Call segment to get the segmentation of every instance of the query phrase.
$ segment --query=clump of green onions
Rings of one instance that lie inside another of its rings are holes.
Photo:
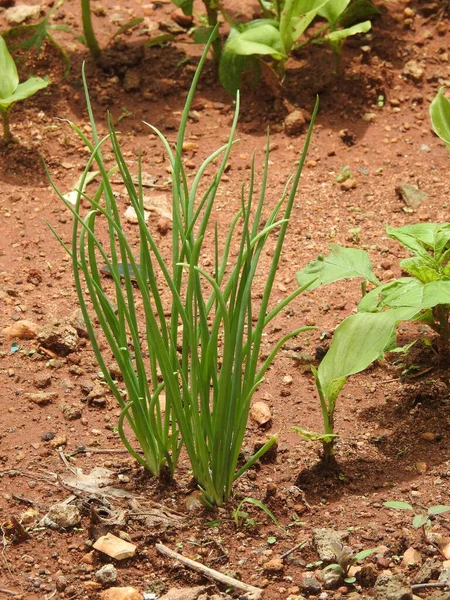
[[[296,173],[263,224],[262,215],[267,186],[269,157],[268,142],[260,191],[254,203],[255,169],[252,165],[248,190],[242,187],[240,211],[233,218],[227,232],[219,236],[217,222],[214,229],[215,256],[210,273],[199,266],[206,234],[210,232],[214,202],[233,144],[239,106],[239,95],[228,143],[207,157],[189,183],[182,160],[182,150],[188,116],[195,89],[210,46],[211,39],[201,58],[182,113],[177,141],[174,150],[160,131],[150,126],[160,139],[170,162],[173,196],[172,256],[165,259],[145,221],[142,190],[142,166],[139,158],[139,183],[135,184],[121,150],[117,133],[110,118],[108,136],[99,140],[85,80],[86,98],[93,135],[92,143],[76,125],[71,125],[91,151],[80,185],[76,207],[66,204],[74,216],[71,252],[77,294],[95,354],[106,380],[122,409],[118,429],[121,439],[131,454],[155,476],[159,476],[166,465],[173,474],[183,444],[186,449],[194,476],[206,504],[220,506],[229,499],[234,482],[269,449],[276,439],[276,434],[238,470],[237,465],[245,434],[251,399],[278,351],[289,338],[312,328],[303,326],[282,337],[262,364],[259,360],[263,330],[304,288],[299,288],[270,310],[269,302],[281,252],[312,129],[311,125]],[[133,247],[123,229],[119,208],[110,183],[111,171],[119,172],[137,216],[139,237],[139,252]],[[257,308],[253,298],[254,280],[267,239],[276,232],[276,244]],[[99,333],[90,315],[92,308],[120,370],[126,391],[122,390],[109,373],[99,339]],[[85,179],[94,163],[101,175],[101,184],[92,198],[83,192]],[[116,165],[108,172],[102,157],[102,146],[111,143]],[[96,228],[98,216],[107,226],[107,243],[102,242]],[[218,159],[218,165],[204,192],[200,192],[207,168],[211,169]],[[99,260],[106,265],[112,277],[111,291],[100,272]],[[166,306],[160,290],[161,284],[170,290],[171,302]],[[81,213],[81,198],[90,201],[91,209],[84,217]],[[161,409],[159,398],[165,392],[165,411]],[[230,259],[230,248],[237,251],[235,261]],[[135,438],[125,431],[126,420]],[[143,306],[142,314],[135,310],[138,302]],[[242,229],[238,236],[238,223]]]

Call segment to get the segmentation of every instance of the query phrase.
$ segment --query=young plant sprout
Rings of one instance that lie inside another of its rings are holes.
[[[429,507],[426,512],[423,511],[417,512],[412,505],[407,502],[401,501],[389,501],[384,502],[384,506],[395,510],[405,510],[413,513],[412,526],[416,529],[420,529],[424,540],[428,543],[433,543],[429,538],[428,534],[431,528],[433,518],[438,515],[446,513],[450,511],[450,506],[446,505],[437,505]]]
[[[3,121],[3,141],[6,146],[12,139],[12,135],[10,129],[10,114],[13,107],[16,102],[29,98],[41,89],[45,88],[51,83],[49,78],[30,77],[27,81],[20,83],[17,68],[14,60],[8,50],[6,43],[0,35],[0,111]]]
[[[316,439],[324,443],[324,456],[326,460],[331,456],[335,439],[333,426],[336,401],[349,376],[358,373],[396,347],[396,332],[399,322],[411,320],[426,325],[438,334],[439,354],[441,361],[450,361],[450,223],[420,223],[396,228],[386,227],[386,234],[404,246],[413,256],[400,261],[400,267],[409,275],[383,284],[376,278],[368,253],[362,250],[331,245],[328,257],[321,255],[297,273],[297,281],[301,288],[306,284],[309,290],[344,279],[361,279],[362,298],[357,307],[357,313],[348,317],[336,328],[330,348],[314,374],[320,399],[325,431],[323,435],[296,428],[297,432],[307,439]],[[368,284],[374,287],[367,293]]]
[[[355,554],[351,548],[338,542],[331,542],[331,546],[336,558],[336,563],[331,564],[324,568],[323,572],[330,570],[332,570],[342,575],[344,582],[350,584],[356,582],[356,577],[350,574],[351,567],[368,557],[377,551],[377,548],[367,549],[359,552]]]

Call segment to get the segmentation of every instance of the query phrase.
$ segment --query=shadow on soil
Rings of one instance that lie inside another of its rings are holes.
[[[449,413],[450,393],[446,383],[436,375],[436,379],[428,379],[410,384],[405,384],[398,398],[392,399],[381,406],[371,407],[359,412],[357,430],[364,431],[368,423],[374,422],[379,426],[381,433],[367,441],[370,445],[365,455],[344,457],[346,453],[345,446],[337,447],[336,461],[327,466],[319,461],[310,468],[302,470],[297,477],[295,484],[302,489],[309,500],[315,500],[325,497],[330,500],[336,500],[344,495],[353,494],[363,495],[372,493],[378,489],[385,489],[388,498],[390,487],[420,479],[421,468],[428,472],[436,468],[436,476],[443,478],[450,477],[450,468],[446,464],[450,459],[450,448],[448,444],[450,433]]]

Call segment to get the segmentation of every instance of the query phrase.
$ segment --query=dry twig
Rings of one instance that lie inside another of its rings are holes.
[[[208,578],[212,579],[221,583],[226,586],[230,587],[230,586],[245,592],[254,600],[260,600],[262,593],[261,589],[244,583],[231,577],[227,576],[220,572],[212,569],[196,561],[185,557],[162,544],[156,544],[156,548],[160,553],[168,556],[178,561],[196,571],[201,573]]]

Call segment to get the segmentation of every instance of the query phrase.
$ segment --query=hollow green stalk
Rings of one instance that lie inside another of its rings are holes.
[[[96,37],[94,31],[92,23],[92,18],[91,11],[90,0],[81,0],[81,8],[82,18],[83,32],[86,44],[94,60],[98,60],[101,54],[101,50]]]

